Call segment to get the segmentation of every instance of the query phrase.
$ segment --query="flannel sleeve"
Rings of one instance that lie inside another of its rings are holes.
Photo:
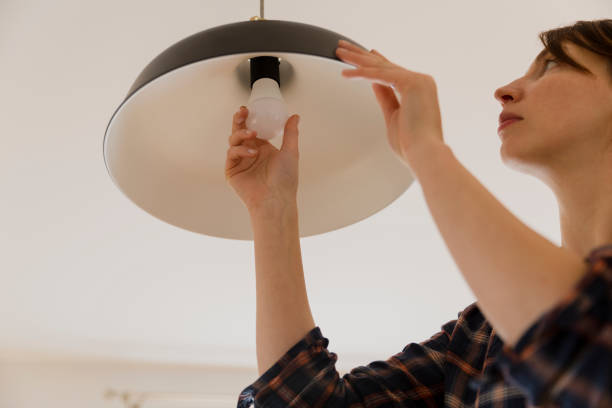
[[[253,383],[244,389],[239,396],[237,408],[248,408],[254,403],[256,408],[315,407],[377,407],[381,406],[420,407],[444,406],[444,364],[446,351],[456,320],[444,324],[441,331],[422,343],[410,343],[399,353],[384,361],[375,361],[365,366],[356,367],[340,378],[335,366],[337,355],[327,350],[329,340],[323,336],[319,327],[314,328]]]
[[[612,245],[607,245],[592,250],[584,260],[588,266],[587,272],[576,285],[557,305],[544,314],[526,330],[514,347],[505,344],[498,357],[498,368],[506,380],[518,386],[532,404],[538,405],[552,403],[556,406],[581,408],[592,407],[612,407]]]

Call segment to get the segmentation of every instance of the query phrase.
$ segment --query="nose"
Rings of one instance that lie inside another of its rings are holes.
[[[495,91],[494,96],[502,105],[505,105],[508,101],[512,101],[516,102],[520,99],[522,90],[516,85],[516,81],[509,84],[499,88]]]

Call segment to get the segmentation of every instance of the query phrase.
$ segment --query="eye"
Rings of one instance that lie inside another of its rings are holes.
[[[559,64],[559,61],[555,59],[546,59],[544,62],[544,71],[548,70],[546,68],[548,67],[548,63],[551,62],[555,62],[553,63]]]

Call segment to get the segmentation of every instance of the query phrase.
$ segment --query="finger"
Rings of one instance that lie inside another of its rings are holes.
[[[363,53],[367,53],[367,50],[356,45],[350,42],[343,40],[339,40],[338,46],[344,48],[348,49],[355,52]]]
[[[382,85],[377,83],[373,83],[372,85],[375,95],[383,113],[387,127],[389,126],[391,114],[398,109],[400,105],[398,100],[393,89],[387,86]]]
[[[252,130],[244,129],[239,129],[232,133],[229,138],[229,142],[230,146],[235,146],[240,145],[246,140],[251,140],[256,136],[257,132]]]
[[[289,151],[297,157],[299,157],[299,143],[298,139],[299,133],[298,125],[299,121],[299,115],[293,114],[287,121],[285,126],[283,139],[281,147],[281,151]]]
[[[253,148],[248,147],[240,145],[242,146],[233,146],[228,149],[225,170],[229,170],[239,165],[245,158],[249,165],[256,158],[258,154],[258,150],[256,148],[254,153],[250,153],[248,150]]]
[[[373,49],[371,52],[376,55],[380,57],[385,61],[391,63],[389,60],[377,51]]]
[[[355,52],[342,48],[338,48],[336,51],[337,56],[344,61],[351,63],[354,63],[359,66],[373,66],[380,65],[380,59],[376,56],[368,53],[364,54],[359,53]]]
[[[248,109],[246,108],[242,108],[241,106],[240,110],[235,113],[233,117],[232,126],[232,133],[239,129],[245,129],[246,127],[246,119],[248,115]]]
[[[342,76],[349,78],[364,78],[373,80],[373,82],[378,83],[385,86],[392,87],[399,90],[400,82],[399,72],[395,69],[375,67],[362,67],[364,68],[351,69],[342,71]]]

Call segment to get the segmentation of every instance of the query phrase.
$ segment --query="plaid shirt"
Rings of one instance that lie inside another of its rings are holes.
[[[474,302],[458,314],[458,318],[443,325],[442,330],[424,342],[409,344],[399,353],[384,361],[377,361],[353,369],[340,378],[335,366],[337,355],[327,350],[329,340],[323,336],[319,327],[314,328],[253,383],[244,389],[238,399],[238,408],[257,407],[275,408],[286,407],[306,408],[313,407],[504,407],[612,407],[612,244],[593,249],[585,259],[590,268],[566,297],[532,324],[521,337],[514,348],[504,344]]]

